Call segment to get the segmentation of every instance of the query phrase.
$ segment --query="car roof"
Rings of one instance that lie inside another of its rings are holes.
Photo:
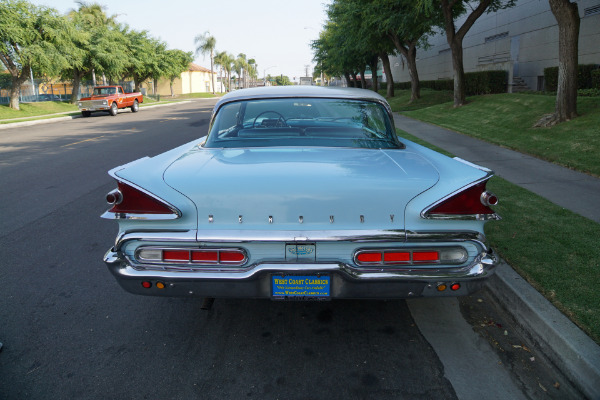
[[[229,93],[222,97],[215,105],[214,110],[218,110],[223,104],[235,101],[257,99],[280,98],[299,98],[303,97],[322,98],[338,98],[375,101],[384,105],[391,114],[391,109],[384,97],[371,90],[355,88],[293,85],[295,86],[274,86],[239,89]]]

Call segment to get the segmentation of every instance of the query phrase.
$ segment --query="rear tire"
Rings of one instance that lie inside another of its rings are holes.
[[[113,102],[111,105],[110,110],[110,112],[109,110],[111,116],[116,116],[118,112],[118,107],[116,102]]]
[[[89,117],[91,116],[91,112],[89,111],[82,111],[82,117]]]
[[[139,111],[139,104],[137,99],[135,99],[133,104],[131,108],[131,111],[134,113]]]

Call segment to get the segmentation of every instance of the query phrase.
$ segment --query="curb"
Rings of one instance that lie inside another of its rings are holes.
[[[591,399],[600,399],[600,346],[596,343],[559,311],[506,263],[502,260],[496,269],[496,273],[487,280],[486,286],[507,312],[511,314],[523,330],[526,336],[533,341],[551,362],[587,397]]]
[[[0,130],[34,125],[51,123],[65,121],[83,117],[79,114],[76,115],[53,118],[42,119],[27,121],[11,123],[4,124],[0,124]],[[151,108],[171,106],[175,105],[184,104],[192,102],[190,99],[185,101],[176,102],[165,104],[156,104],[140,107],[140,111]]]

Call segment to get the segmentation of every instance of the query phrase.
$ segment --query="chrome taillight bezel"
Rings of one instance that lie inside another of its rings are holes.
[[[245,249],[236,247],[217,247],[219,248],[206,247],[202,248],[198,247],[186,247],[142,246],[135,250],[135,260],[142,264],[168,265],[185,266],[191,267],[198,266],[227,266],[232,267],[245,265],[248,261],[248,254]],[[216,261],[193,261],[193,252],[201,253],[202,252],[216,252],[218,255]],[[179,251],[183,252],[187,251],[189,255],[186,261],[169,259],[164,260],[164,251],[170,251],[174,252]],[[224,261],[220,258],[222,252],[236,253],[242,255],[243,259],[239,261]],[[160,258],[144,256],[144,253],[148,254],[153,251],[161,254]]]
[[[403,248],[362,248],[355,251],[353,258],[354,263],[358,266],[365,267],[404,267],[415,266],[438,265],[459,265],[465,263],[468,259],[468,252],[464,247],[458,246],[447,246],[443,247],[425,247],[421,248],[417,247]],[[385,253],[405,253],[410,253],[410,259],[407,261],[385,262]],[[414,256],[415,253],[425,253],[428,252],[437,252],[439,255],[439,259],[434,261],[415,261]],[[365,262],[358,259],[360,255],[367,253],[381,253],[381,261],[373,262]],[[449,258],[444,256],[455,250],[461,253],[462,257]]]

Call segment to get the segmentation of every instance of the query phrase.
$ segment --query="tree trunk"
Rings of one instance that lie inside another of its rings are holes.
[[[213,65],[214,61],[212,60],[214,59],[213,55],[213,51],[211,49],[210,59],[211,57],[211,70],[212,88],[212,94],[215,94],[215,84],[214,80]]]
[[[70,101],[71,104],[75,104],[77,103],[80,91],[81,81],[83,74],[80,70],[75,70],[73,76],[73,87],[71,96]]]
[[[378,92],[379,88],[377,72],[377,67],[379,58],[378,56],[374,56],[370,61],[370,66],[372,73],[372,90],[376,92]]]
[[[465,84],[465,78],[463,60],[463,53],[462,40],[457,43],[451,43],[452,54],[452,58],[454,71],[454,107],[458,107],[463,105],[466,103]]]
[[[171,79],[170,82],[170,90],[171,96],[173,99],[174,95],[174,89],[173,87],[174,79]]]
[[[10,99],[9,108],[16,110],[20,110],[19,99],[20,87],[22,82],[17,78],[16,80],[13,77],[10,92]]]
[[[353,82],[351,80],[350,73],[346,72],[344,72],[344,76],[346,80],[348,87],[353,87]]]
[[[382,52],[379,56],[381,58],[385,75],[386,75],[387,89],[386,97],[394,97],[394,85],[389,58],[388,54],[386,52]]]
[[[416,42],[414,41],[406,43],[401,42],[399,37],[395,34],[390,36],[394,44],[397,49],[404,57],[407,61],[409,71],[409,75],[411,80],[411,96],[410,103],[420,98],[420,84],[416,62]]]
[[[96,80],[95,69],[92,69],[92,82],[94,88],[97,84]]]
[[[558,122],[569,121],[577,116],[577,97],[578,75],[578,39],[580,27],[580,20],[577,3],[572,3],[568,0],[549,0],[551,10],[557,20],[559,31],[559,60],[558,83],[555,110],[555,117]]]
[[[492,0],[480,0],[476,8],[472,9],[471,13],[467,17],[458,31],[456,29],[452,11],[455,1],[441,0],[442,11],[444,18],[444,27],[446,34],[447,41],[451,49],[454,71],[454,107],[458,107],[465,104],[465,82],[463,60],[463,49],[462,47],[463,39],[478,18],[482,15],[492,2]]]
[[[353,86],[351,87],[358,87],[358,82],[357,75],[354,71],[350,73],[352,74],[351,75],[353,79]]]
[[[361,79],[361,88],[366,89],[367,87],[367,83],[365,77],[365,69],[367,69],[363,66],[361,69],[360,73]]]

